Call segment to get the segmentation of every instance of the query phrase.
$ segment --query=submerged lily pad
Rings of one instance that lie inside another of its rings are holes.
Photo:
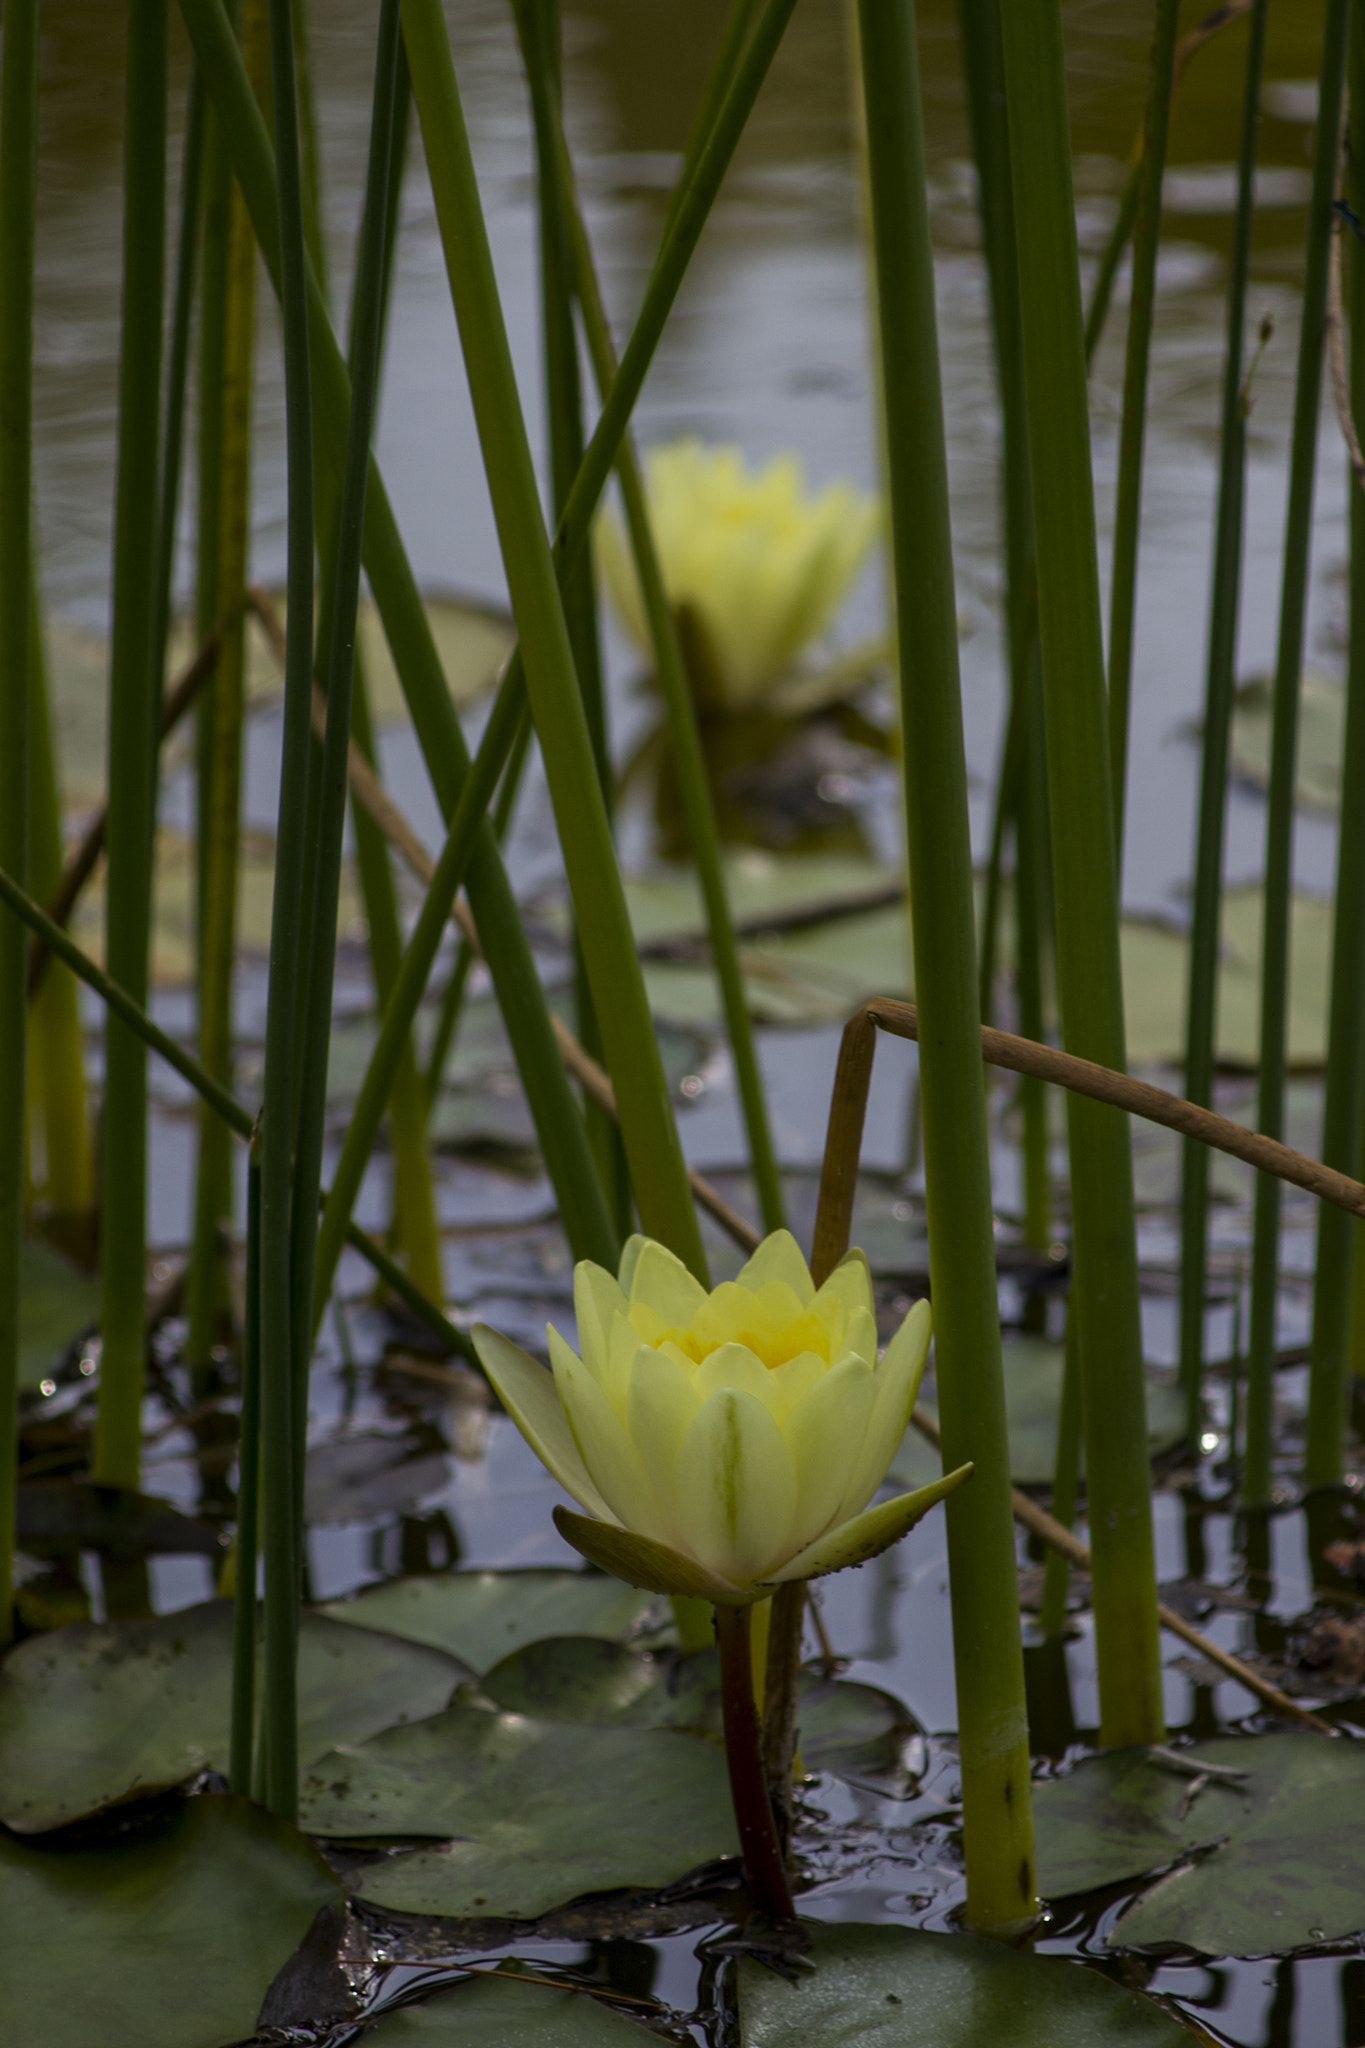
[[[152,1620],[73,1625],[21,1643],[0,1666],[0,1820],[21,1834],[36,1833],[74,1821],[108,1805],[180,1784],[206,1767],[226,1767],[230,1732],[232,1609],[228,1602],[212,1602]],[[367,1629],[345,1628],[319,1613],[303,1613],[299,1657],[300,1757],[307,1763],[338,1743],[361,1740],[382,1728],[437,1711],[469,1671],[451,1655]]]
[[[1305,809],[1335,812],[1341,796],[1345,695],[1340,683],[1310,672],[1303,675],[1300,686],[1295,799]],[[1271,747],[1272,689],[1267,679],[1255,679],[1237,690],[1231,737],[1231,766],[1234,773],[1262,790],[1268,786]]]
[[[414,1456],[406,1439],[373,1431],[341,1435],[308,1448],[306,1471],[306,1517],[310,1526],[328,1526],[387,1517],[409,1508],[423,1498],[444,1489],[450,1476],[446,1453],[427,1449]]]
[[[100,1847],[57,1851],[0,1836],[0,2002],[5,2038],[17,2048],[217,2048],[251,2036],[268,1987],[323,1906],[340,1895],[335,1876],[305,1837],[244,1799],[213,1795],[188,1800],[166,1825]]]
[[[364,1897],[391,1908],[428,1914],[532,1918],[581,1894],[623,1888],[657,1890],[699,1865],[737,1851],[725,1762],[714,1745],[677,1730],[540,1721],[460,1703],[444,1713],[323,1756],[302,1778],[300,1820],[312,1833],[346,1839],[398,1836],[460,1837],[389,1859],[363,1872],[358,1888]]]
[[[20,1343],[19,1384],[21,1391],[36,1393],[73,1342],[97,1322],[100,1311],[100,1282],[53,1247],[37,1241],[24,1240],[20,1254]]]
[[[450,2044],[450,2048],[647,2048],[661,2037],[587,1995],[482,1969],[465,1982],[386,2015],[365,2034],[365,2048],[403,2048],[409,2043]]]
[[[933,1934],[896,1925],[807,1924],[813,1968],[790,1981],[760,1961],[741,1955],[736,1975],[742,2048],[950,2048],[1153,2048],[1188,2048],[1190,2033],[1146,1998],[1066,1959],[1017,1953],[1000,1943],[967,1935]]]
[[[662,1625],[668,1610],[656,1597],[598,1573],[545,1568],[492,1571],[461,1571],[389,1581],[367,1588],[348,1600],[327,1603],[320,1611],[338,1621],[379,1630],[442,1649],[481,1673],[519,1647],[547,1636],[568,1633],[620,1640]]]
[[[584,1637],[550,1637],[525,1646],[486,1672],[480,1689],[502,1709],[543,1719],[620,1726],[680,1728],[721,1740],[723,1722],[718,1661],[715,1651],[651,1659],[620,1644]],[[837,1775],[883,1777],[903,1772],[907,1744],[921,1732],[903,1703],[876,1687],[805,1673],[800,1684],[797,1713],[801,1759],[807,1771],[829,1770]]]
[[[1020,1485],[1049,1485],[1054,1477],[1056,1440],[1064,1363],[1063,1343],[1031,1336],[1008,1334],[1002,1342],[1012,1478]],[[1184,1430],[1184,1412],[1177,1389],[1149,1371],[1146,1391],[1149,1455],[1156,1456],[1180,1441]],[[915,1487],[940,1476],[941,1460],[912,1428],[892,1464],[888,1477],[901,1487]],[[936,1420],[937,1404],[927,1397],[922,1405]]]
[[[1354,1934],[1365,1928],[1365,1844],[1357,1821],[1365,1792],[1365,1744],[1299,1732],[1214,1738],[1178,1752],[1195,1769],[1213,1767],[1206,1780],[1178,1774],[1145,1751],[1125,1751],[1087,1760],[1066,1777],[1034,1788],[1040,1886],[1050,1897],[1132,1879],[1178,1861],[1178,1866],[1128,1906],[1108,1936],[1112,1946],[1177,1946],[1216,1955],[1271,1953]]]
[[[170,1502],[130,1490],[78,1480],[51,1480],[21,1483],[17,1491],[17,1538],[25,1551],[38,1558],[62,1557],[88,1548],[116,1560],[161,1555],[219,1556],[223,1546],[219,1533],[205,1523],[184,1514]]]

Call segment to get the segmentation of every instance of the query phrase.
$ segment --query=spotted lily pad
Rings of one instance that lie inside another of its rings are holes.
[[[540,1721],[462,1702],[443,1713],[327,1754],[302,1776],[300,1822],[312,1833],[344,1839],[414,1836],[459,1837],[383,1861],[363,1873],[358,1888],[364,1897],[391,1908],[430,1914],[532,1918],[581,1894],[621,1888],[658,1889],[710,1860],[737,1852],[724,1757],[713,1744],[676,1730]]]
[[[406,2048],[406,2044],[425,2042],[436,2048],[572,2048],[651,2048],[661,2037],[590,1996],[533,1981],[483,1970],[472,1974],[468,1981],[383,2016],[365,2035],[366,2048]]]
[[[1006,1406],[1010,1441],[1012,1478],[1020,1485],[1050,1485],[1053,1477],[1065,1349],[1061,1342],[1024,1335],[1006,1335],[1003,1345]],[[1148,1454],[1155,1456],[1179,1442],[1184,1432],[1184,1411],[1177,1389],[1149,1371],[1147,1385]],[[888,1475],[897,1486],[915,1487],[939,1476],[942,1461],[912,1428],[907,1434]],[[927,1397],[922,1405],[936,1420],[938,1407]]]
[[[0,1836],[0,2003],[6,2039],[21,2048],[213,2048],[250,2037],[270,1982],[305,1935],[318,1910],[340,1895],[334,1874],[303,1836],[243,1799],[207,1795],[191,1800],[153,1830],[138,1830],[104,1846],[58,1851]]]
[[[0,1664],[0,1821],[26,1835],[64,1825],[111,1804],[177,1785],[209,1766],[224,1768],[228,1759],[233,1610],[227,1602],[212,1602],[152,1620],[73,1625],[23,1642]],[[454,1656],[371,1630],[345,1628],[321,1614],[303,1614],[299,1660],[300,1755],[307,1762],[341,1742],[362,1740],[379,1729],[438,1710],[469,1672]]]
[[[329,1603],[320,1611],[337,1621],[380,1630],[441,1649],[482,1672],[511,1652],[542,1637],[568,1633],[619,1640],[662,1627],[668,1612],[666,1603],[602,1574],[547,1568],[494,1571],[461,1571],[389,1581],[363,1590],[351,1599]]]
[[[1016,1952],[1003,1944],[967,1935],[930,1933],[895,1925],[809,1924],[811,1970],[787,1978],[756,1959],[742,1956],[736,1969],[741,2048],[888,2048],[983,2048],[986,2043],[1019,2048],[1189,2048],[1190,2033],[1146,1998],[1068,1960]]]
[[[544,1639],[523,1647],[484,1674],[480,1690],[503,1709],[547,1719],[622,1726],[671,1726],[722,1739],[722,1715],[718,1659],[710,1649],[683,1658],[667,1652],[654,1659],[620,1644],[591,1638],[563,1636]],[[802,1678],[797,1712],[801,1758],[806,1769],[851,1777],[903,1775],[909,1746],[921,1734],[910,1712],[890,1694],[872,1686],[805,1673]]]
[[[1340,1938],[1365,1930],[1365,1847],[1357,1821],[1365,1791],[1365,1744],[1297,1731],[1215,1738],[1179,1752],[1197,1774],[1183,1777],[1144,1751],[1125,1751],[1087,1760],[1066,1777],[1034,1788],[1040,1886],[1051,1897],[1135,1878],[1173,1864],[1177,1866],[1128,1906],[1108,1936],[1114,1946],[1177,1946],[1211,1954],[1262,1954]]]
[[[20,1249],[20,1351],[19,1384],[22,1391],[36,1393],[77,1337],[96,1323],[100,1310],[100,1283],[51,1246],[26,1239]]]

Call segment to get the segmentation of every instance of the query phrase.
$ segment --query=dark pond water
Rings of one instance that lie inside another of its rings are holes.
[[[816,484],[840,474],[874,487],[866,308],[842,7],[803,0],[646,389],[638,426],[646,442],[688,432],[739,443],[752,459],[795,448]],[[1154,362],[1125,875],[1129,907],[1180,920],[1189,866],[1197,757],[1185,734],[1202,689],[1223,285],[1244,29],[1232,28],[1197,58],[1176,111]],[[44,121],[40,241],[39,489],[47,602],[53,612],[98,629],[106,613],[116,358],[119,12],[81,0],[49,0],[44,10]],[[563,1563],[571,1558],[549,1519],[555,1491],[505,1420],[483,1418],[434,1385],[371,1370],[392,1331],[356,1300],[328,1333],[311,1401],[314,1443],[386,1433],[400,1452],[433,1448],[421,1488],[311,1532],[311,1592],[327,1599],[388,1574],[463,1564]],[[824,1621],[848,1672],[901,1696],[930,1737],[923,1797],[902,1802],[823,1780],[810,1793],[806,1844],[821,1881],[803,1903],[814,1915],[950,1925],[963,1888],[952,1831],[917,1822],[952,1786],[954,1708],[942,1519],[932,1519],[890,1556],[828,1589]],[[930,0],[922,19],[975,830],[985,830],[1001,714],[993,390],[951,4]],[[709,0],[588,0],[565,7],[568,113],[610,302],[623,323],[636,300],[720,9]],[[407,183],[378,451],[419,578],[499,598],[502,579],[423,168],[415,151]],[[1298,274],[1320,8],[1273,5],[1252,314],[1277,323],[1254,387],[1242,671],[1264,670],[1273,646]],[[1227,1507],[1227,1387],[1215,1387],[1203,1471],[1174,1477],[1156,1501],[1160,1577],[1202,1585],[1201,1625],[1226,1646],[1281,1659],[1288,1629],[1313,1613],[1320,1533],[1289,1502],[1257,1533]],[[548,1316],[572,1329],[568,1260],[543,1180],[482,1165],[465,1154],[439,1162],[449,1300],[534,1345]],[[516,44],[503,6],[468,0],[449,13],[532,435],[540,439],[531,164]],[[1365,1960],[1354,1952],[1262,1964],[1116,1965],[1237,2048],[1344,2048],[1365,2038]],[[1149,8],[1121,0],[1068,6],[1082,238],[1091,256],[1103,240],[1141,105]],[[372,8],[333,0],[313,24],[334,283],[344,288],[363,157]],[[521,1943],[516,1950],[657,2001],[698,2041],[709,2040],[695,1930],[651,1941]],[[909,1141],[913,1053],[891,1044],[879,1055],[867,1153],[869,1213],[911,1246],[885,1273],[887,1299],[914,1286],[918,1186]],[[837,1034],[815,1029],[762,1034],[779,1146],[799,1204],[810,1210]],[[1055,1759],[1093,1738],[1097,1713],[1088,1616],[1081,1610],[1063,1659],[1036,1645],[1028,1652],[1036,1744]],[[743,1153],[726,1061],[703,1034],[677,1048],[688,1156],[732,1183]],[[1310,628],[1311,660],[1331,672],[1338,655],[1346,482],[1334,423],[1324,415]],[[252,569],[268,583],[283,563],[281,395],[272,316],[263,314]],[[194,1130],[182,1090],[158,1074],[152,1235],[167,1254],[187,1235]],[[1149,1356],[1171,1360],[1174,1154],[1141,1140],[1151,1195],[1142,1226]],[[1253,1703],[1241,1689],[1171,1661],[1166,1705],[1173,1732],[1242,1724]],[[1114,321],[1096,367],[1093,413],[1104,563],[1115,462],[1122,323]],[[1281,1338],[1292,1346],[1306,1335],[1313,1214],[1288,1202]],[[170,1429],[149,1452],[144,1484],[188,1506],[199,1504],[203,1477],[186,1434]],[[396,725],[383,735],[388,780],[429,841],[437,820],[410,732]],[[514,874],[529,889],[557,870],[540,782],[533,777],[512,847]],[[1264,819],[1259,796],[1241,788],[1232,797],[1227,871],[1240,881],[1258,874]],[[274,829],[275,724],[267,712],[252,728],[248,822]],[[1039,1946],[1097,1959],[1118,1900],[1048,1925]],[[153,1603],[165,1612],[212,1590],[203,1559],[151,1562]],[[1295,856],[1302,887],[1330,887],[1335,837],[1329,819],[1302,817]],[[611,641],[614,739],[623,754],[641,725],[626,648]],[[1217,1257],[1231,1281],[1248,1233],[1244,1187],[1219,1213]],[[848,641],[878,629],[883,586],[873,564],[839,626]],[[263,1016],[260,966],[245,963],[238,1011],[247,1057]],[[381,1999],[441,1966],[396,1951],[373,1979]],[[361,1013],[369,998],[359,949],[343,956],[338,1009]],[[387,1167],[378,1160],[361,1198],[361,1221],[386,1221]],[[1001,1211],[1013,1208],[1018,1176],[1005,1125],[997,1147]],[[1251,1605],[1220,1605],[1209,1587],[1245,1591],[1255,1542],[1263,1549]],[[1287,1475],[1301,1387],[1281,1374]],[[157,998],[168,1026],[190,1029],[189,997],[169,988]],[[872,777],[869,829],[885,837],[888,790]],[[1231,1308],[1214,1318],[1214,1353],[1231,1348]],[[494,1061],[484,1094],[506,1106],[508,1079]],[[171,777],[166,816],[183,817],[187,788]],[[1307,1134],[1317,1116],[1311,1080],[1300,1105]],[[98,1614],[100,1574],[88,1559],[84,1577]],[[627,855],[646,852],[642,828],[626,828]],[[149,1429],[175,1420],[154,1401]],[[188,67],[177,43],[177,96]]]

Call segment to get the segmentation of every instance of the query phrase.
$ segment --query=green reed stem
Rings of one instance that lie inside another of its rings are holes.
[[[1081,1439],[1080,1361],[1076,1319],[1068,1313],[1051,1504],[1052,1517],[1068,1530],[1074,1526],[1078,1492]],[[1044,1638],[1055,1638],[1065,1633],[1070,1564],[1065,1552],[1050,1547],[1046,1559],[1038,1625]]]
[[[995,1271],[989,1149],[979,1027],[972,870],[947,481],[914,7],[860,0],[859,14],[876,278],[884,391],[899,646],[908,844],[937,1367],[945,1460],[975,1462],[977,1493],[968,1513],[949,1511],[948,1534],[959,1716],[969,1921],[993,1929],[1029,1921],[1036,1909],[1027,1727]]]
[[[262,1530],[264,1559],[264,1727],[268,1804],[285,1820],[297,1816],[297,1615],[300,1590],[295,1381],[307,1368],[295,1352],[291,1223],[295,1126],[294,1094],[304,985],[302,908],[310,855],[300,794],[308,783],[313,652],[313,447],[307,285],[293,44],[288,0],[269,0],[272,93],[278,179],[277,238],[285,378],[287,478],[287,630],[280,797],[273,895],[262,1112],[261,1227]]]
[[[46,1153],[44,1228],[85,1264],[93,1266],[96,1250],[95,1165],[91,1139],[78,992],[71,973],[61,967],[45,975],[30,1000],[27,1083],[30,1145],[40,1118]],[[30,575],[28,770],[28,883],[37,898],[49,901],[64,867],[61,792],[53,730],[40,598],[36,575]],[[30,560],[36,559],[37,546],[31,543]]]
[[[1359,1170],[1365,1110],[1365,806],[1357,795],[1365,786],[1365,493],[1353,478],[1348,482],[1350,546],[1349,567],[1350,612],[1329,1023],[1320,1157],[1350,1174]],[[1318,1483],[1343,1476],[1348,1405],[1351,1273],[1359,1233],[1344,1216],[1341,1229],[1319,1214],[1310,1359],[1306,1475]],[[1365,202],[1365,24],[1359,6],[1352,8],[1349,35],[1348,202],[1357,219]],[[1365,427],[1365,262],[1355,237],[1342,235],[1343,296],[1349,308],[1351,409],[1358,435]]]
[[[156,536],[165,218],[167,95],[167,22],[164,0],[129,0],[127,15],[122,320],[109,705],[106,952],[110,973],[141,1003],[147,992],[154,851],[154,755],[158,737],[159,663],[152,639],[156,614]],[[144,1316],[147,1160],[146,1059],[141,1041],[112,1016],[107,1022],[102,1145],[101,1293],[102,1359],[91,1474],[102,1483],[136,1487],[140,1461],[145,1339]]]
[[[1049,450],[1032,471],[1061,1021],[1066,1050],[1122,1071],[1126,1063],[1118,919],[1119,893],[1110,781],[1088,412],[1059,0],[1015,0],[1001,15],[1015,191],[1023,338],[1031,445]],[[1088,1488],[1092,1506],[1093,1568],[1102,1740],[1108,1745],[1162,1739],[1163,1720],[1130,1145],[1125,1119],[1107,1106],[1068,1096],[1075,1259],[1074,1308],[1078,1319]]]
[[[672,759],[704,903],[765,1233],[785,1226],[785,1210],[726,887],[709,779],[673,610],[668,599],[652,532],[646,496],[629,432],[625,433],[618,452],[617,471],[630,543],[654,649],[655,673],[664,700],[672,745]],[[588,347],[600,393],[605,397],[617,373],[615,351],[557,109],[537,81],[537,66],[528,62],[537,122],[552,130],[548,146],[569,232],[576,286]]]
[[[513,371],[444,17],[437,0],[403,0],[404,31],[466,369],[551,798],[643,1228],[674,1251],[701,1279],[706,1275],[706,1260],[600,787]]]
[[[258,1119],[205,1071],[196,1058],[152,1021],[145,1010],[116,985],[1,867],[0,900],[40,941],[80,979],[140,1038],[144,1045],[164,1059],[240,1135],[250,1139]],[[346,1239],[369,1263],[387,1287],[407,1304],[415,1316],[443,1340],[449,1349],[477,1367],[477,1356],[468,1337],[431,1302],[367,1233],[352,1223]]]
[[[255,245],[245,207],[235,186],[230,197],[226,282],[222,300],[221,385],[217,403],[215,462],[219,491],[213,526],[220,547],[212,585],[226,622],[211,689],[204,803],[198,818],[201,889],[198,923],[200,1057],[208,1070],[230,1087],[232,1076],[242,761],[245,709],[246,595],[250,534]],[[221,1245],[221,1228],[232,1220],[234,1199],[230,1137],[216,1116],[200,1106],[194,1228],[187,1282],[188,1333],[185,1348],[199,1399],[208,1394],[210,1364],[226,1302]],[[245,0],[241,39],[249,74],[263,86],[266,40],[265,0]]]
[[[1349,0],[1326,0],[1309,216],[1282,571],[1279,631],[1272,703],[1263,918],[1257,1129],[1275,1139],[1283,1136],[1289,957],[1299,687],[1303,657],[1327,301],[1328,265],[1338,153]],[[1255,1189],[1248,1355],[1247,1449],[1244,1491],[1249,1501],[1265,1500],[1269,1487],[1279,1266],[1280,1186],[1273,1176],[1259,1175]],[[1317,1433],[1306,1450],[1305,1475],[1311,1485],[1341,1478],[1320,1396]]]
[[[180,216],[166,371],[166,392],[160,486],[158,491],[154,620],[151,646],[157,661],[158,729],[165,672],[165,654],[170,628],[196,278],[200,231],[207,98],[197,68],[191,71],[181,161]],[[159,748],[153,767],[154,783],[159,779]]]
[[[489,827],[478,833],[467,879],[469,898],[556,1198],[576,1258],[588,1257],[614,1270],[621,1248],[606,1210],[576,1102],[556,1044],[547,1003],[507,876]],[[366,504],[365,568],[433,786],[446,820],[450,820],[470,764],[467,748],[421,599],[377,465],[372,460]],[[279,292],[280,262],[274,163],[270,143],[221,0],[181,0],[181,9],[229,145],[266,265]],[[310,285],[313,387],[320,455],[337,478],[344,459],[350,383],[315,279]]]
[[[291,1270],[293,1341],[299,1405],[296,1414],[300,1445],[306,1422],[306,1387],[316,1325],[313,1303],[337,928],[348,773],[357,613],[362,560],[365,503],[379,376],[384,240],[388,222],[392,127],[400,27],[398,0],[380,0],[368,168],[355,291],[355,338],[347,457],[339,505],[318,842],[306,1006],[301,1051],[301,1087],[292,1225]]]
[[[259,1505],[261,1446],[260,1139],[253,1133],[249,1152],[245,1280],[244,1291],[245,1323],[242,1338],[238,1489],[235,1540],[234,1631],[229,1780],[233,1793],[251,1795],[255,1720],[256,1643],[258,1615]]]
[[[222,461],[229,239],[234,187],[224,135],[213,110],[204,66],[196,59],[196,76],[204,82],[208,101],[205,119],[196,392],[195,633],[199,646],[221,618],[218,587],[221,563]],[[212,809],[213,690],[210,676],[195,711],[196,821],[206,821]],[[209,834],[197,829],[195,844],[195,965],[197,997],[203,1011],[205,917]]]
[[[1108,717],[1114,827],[1121,873],[1143,465],[1149,368],[1161,219],[1161,198],[1168,136],[1179,0],[1157,0],[1134,244],[1120,440],[1111,589],[1108,686]]]
[[[28,753],[32,540],[32,388],[38,48],[37,0],[9,0],[4,13],[0,73],[0,339],[0,861],[23,878],[28,868]],[[27,1012],[27,947],[22,928],[8,920],[0,936],[0,1646],[10,1641],[13,1630],[12,1592],[15,1537],[17,1417],[20,1351],[20,1264],[23,1229]]]
[[[1083,349],[1087,368],[1091,367],[1106,322],[1119,269],[1136,224],[1143,187],[1143,168],[1141,152],[1137,151],[1128,162],[1120,203],[1093,281],[1090,302],[1085,314]]]
[[[1250,21],[1239,150],[1237,199],[1229,266],[1226,337],[1221,412],[1219,480],[1212,577],[1187,1000],[1184,1090],[1187,1099],[1209,1107],[1213,1088],[1229,745],[1234,694],[1243,546],[1247,406],[1243,387],[1247,285],[1254,215],[1254,177],[1268,0],[1255,0]],[[1201,1143],[1186,1139],[1182,1149],[1180,1304],[1180,1375],[1186,1403],[1186,1435],[1196,1444],[1202,1424],[1205,1272],[1207,1255],[1209,1152]]]
[[[1048,851],[1048,795],[1042,696],[1036,636],[1031,636],[1031,662],[1026,684],[1023,747],[1015,821],[1016,896],[1015,907],[1020,1032],[1038,1042],[1047,1042],[1048,1026],[1044,971],[1051,935],[1051,875]],[[1033,1249],[1044,1250],[1051,1241],[1050,1147],[1046,1085],[1034,1077],[1024,1077],[1019,1087],[1023,1133],[1025,1240]]]

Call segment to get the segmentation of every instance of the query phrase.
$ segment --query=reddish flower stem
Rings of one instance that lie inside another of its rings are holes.
[[[754,1702],[750,1639],[751,1608],[717,1606],[716,1619],[727,1765],[747,1884],[754,1907],[773,1921],[791,1921],[795,1916],[787,1871],[780,1851],[763,1768],[759,1726]]]

